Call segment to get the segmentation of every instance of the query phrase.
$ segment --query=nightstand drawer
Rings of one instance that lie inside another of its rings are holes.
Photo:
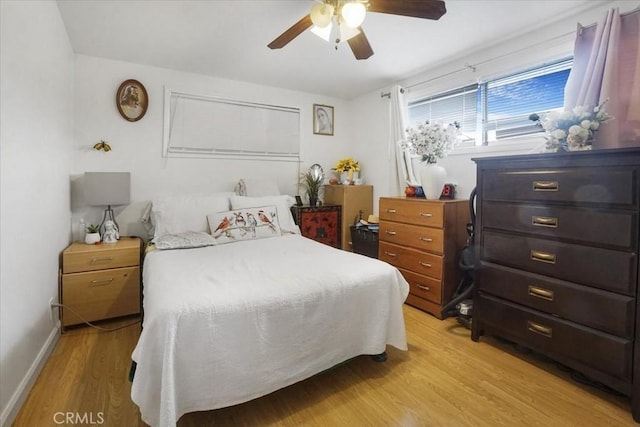
[[[404,246],[408,246],[422,250],[433,252],[439,254],[443,254],[444,246],[444,233],[443,229],[425,227],[407,224],[385,221],[380,221],[379,238],[384,241]]]
[[[97,320],[137,313],[140,311],[140,267],[128,267],[89,272],[65,274],[62,279],[62,303],[71,308],[87,321]],[[73,311],[62,308],[62,322],[63,326],[81,323],[83,322]]]
[[[122,267],[135,266],[139,264],[140,252],[140,248],[138,239],[121,239],[116,247],[109,244],[95,245],[75,244],[63,253],[63,274],[99,270]]]
[[[443,264],[443,260],[442,256],[437,255],[380,241],[379,248],[379,259],[400,268],[404,268],[411,271],[438,279],[442,279]]]
[[[444,204],[440,203],[432,203],[425,200],[408,200],[388,198],[381,198],[379,204],[379,216],[381,220],[391,221],[440,228],[444,228]]]

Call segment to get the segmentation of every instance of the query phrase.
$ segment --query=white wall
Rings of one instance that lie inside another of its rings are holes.
[[[1,29],[0,178],[0,320],[0,424],[11,422],[39,368],[58,337],[58,327],[50,320],[49,299],[57,296],[58,261],[59,253],[69,243],[69,175],[72,155],[73,55],[56,3],[52,1],[0,1]]]
[[[512,72],[567,57],[573,54],[576,27],[578,22],[586,26],[595,23],[607,9],[619,7],[622,14],[640,6],[637,1],[611,1],[606,3],[596,2],[587,9],[507,41],[503,41],[480,51],[474,51],[444,64],[434,64],[398,83],[408,89],[406,96],[411,99],[441,92]],[[387,146],[389,138],[389,98],[380,98],[380,92],[389,92],[389,87],[353,99],[354,123],[355,156],[362,161],[367,180],[375,185],[374,205],[379,197],[396,195],[389,185],[388,170],[393,166],[387,155]],[[462,149],[452,153],[439,163],[447,169],[450,182],[457,183],[458,198],[467,198],[475,186],[476,176],[475,163],[470,159],[477,157],[518,154],[541,151],[544,145],[543,136],[520,139],[509,144]],[[464,66],[467,64],[474,65],[475,70]]]
[[[264,176],[278,176],[281,192],[293,195],[297,194],[298,165],[294,163],[203,158],[162,158],[164,87],[188,93],[300,108],[301,170],[305,170],[313,163],[320,163],[327,174],[341,155],[348,153],[347,147],[352,140],[348,102],[318,95],[142,65],[93,57],[78,55],[75,68],[75,124],[74,173],[81,174],[86,171],[131,171],[131,200],[148,200],[159,194],[173,194],[182,192],[231,191],[239,178],[256,178]],[[149,96],[149,107],[145,116],[138,122],[128,122],[119,115],[115,103],[115,93],[121,82],[131,78],[139,80],[145,87]],[[334,136],[313,135],[312,107],[314,103],[334,106],[335,118]],[[93,150],[92,146],[101,140],[107,140],[114,150],[106,153]],[[86,215],[85,222],[97,221],[95,210],[80,209],[74,216]]]

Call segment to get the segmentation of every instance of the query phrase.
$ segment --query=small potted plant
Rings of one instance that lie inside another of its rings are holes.
[[[311,170],[302,175],[301,184],[303,186],[306,188],[306,193],[309,199],[309,204],[316,207],[318,199],[319,191],[323,181],[322,177],[321,177],[316,174],[314,174]]]
[[[86,227],[85,242],[87,244],[94,244],[100,242],[100,238],[99,227],[100,226],[92,224]]]

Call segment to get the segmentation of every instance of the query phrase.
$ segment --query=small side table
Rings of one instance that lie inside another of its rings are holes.
[[[342,236],[341,223],[341,205],[324,205],[322,206],[292,206],[291,211],[295,221],[299,227],[302,235],[324,244],[340,249]]]

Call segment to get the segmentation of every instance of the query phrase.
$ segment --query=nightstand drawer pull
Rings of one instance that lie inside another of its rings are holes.
[[[397,210],[395,209],[388,209],[386,210],[387,212],[392,214],[397,212]]]
[[[109,262],[113,260],[113,257],[105,257],[101,258],[93,258],[89,261],[92,263],[105,262]]]
[[[420,216],[429,218],[433,216],[433,214],[429,213],[420,213]]]
[[[532,260],[542,262],[553,264],[557,263],[556,262],[556,255],[551,253],[544,252],[538,251],[534,251],[532,250],[530,255]]]
[[[427,263],[420,261],[419,260],[419,264],[424,267],[428,268],[432,268],[432,264]]]
[[[558,227],[558,219],[554,217],[533,216],[532,219],[532,225],[537,226],[556,228]]]
[[[527,329],[530,331],[538,334],[548,338],[552,338],[552,328],[541,325],[531,321],[527,321]]]
[[[538,287],[537,286],[529,285],[528,289],[528,293],[530,296],[550,301],[554,301],[554,292],[549,290]]]
[[[386,234],[391,235],[393,236],[397,234],[398,233],[394,231],[390,231],[388,230],[387,229]]]
[[[419,237],[419,240],[426,242],[433,242],[433,239],[428,237],[421,237],[423,236]]]
[[[533,190],[536,191],[558,191],[559,185],[558,186],[558,181],[533,181]]]
[[[394,257],[394,258],[398,256],[396,255],[398,254],[390,252],[386,251],[384,252],[385,254],[386,255],[390,257]]]
[[[425,291],[430,291],[430,288],[428,286],[422,285],[418,283],[416,283],[416,286],[420,289],[424,290]]]
[[[112,278],[109,279],[93,280],[92,280],[90,284],[90,286],[101,286],[109,284],[113,282],[115,280]]]

